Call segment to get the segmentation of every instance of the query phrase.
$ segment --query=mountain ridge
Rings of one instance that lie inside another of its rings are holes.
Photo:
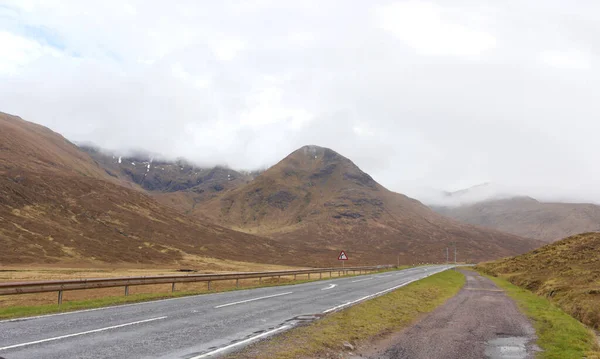
[[[555,241],[573,235],[586,232],[600,231],[600,206],[589,203],[573,203],[543,202],[527,196],[520,196],[506,199],[491,199],[467,205],[452,207],[442,207],[432,206],[431,208],[441,214],[465,223],[489,228],[525,237],[538,239],[547,242]]]
[[[540,242],[458,223],[437,214],[415,199],[390,191],[381,185],[347,158],[330,149],[312,145],[301,147],[252,181],[197,206],[191,214],[203,218],[209,218],[215,222],[230,228],[269,237],[286,243],[300,241],[316,246],[321,245],[352,248],[361,255],[367,255],[369,248],[396,253],[381,255],[389,261],[398,255],[402,258],[441,259],[443,251],[450,242],[457,241],[462,243],[461,253],[465,259],[478,260],[485,258],[485,247],[499,256],[535,248]]]

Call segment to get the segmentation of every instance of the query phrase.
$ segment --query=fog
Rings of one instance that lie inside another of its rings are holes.
[[[600,103],[597,99],[599,79],[600,3],[593,1],[416,1],[187,1],[172,5],[151,1],[55,1],[0,1],[0,110],[45,125],[73,141],[90,142],[108,150],[124,152],[141,149],[169,158],[184,158],[202,165],[226,165],[232,168],[251,169],[272,165],[297,148],[310,143],[331,148],[348,157],[386,187],[432,204],[444,201],[443,191],[454,191],[489,181],[502,188],[501,193],[529,195],[538,199],[600,203],[600,170],[597,165]]]

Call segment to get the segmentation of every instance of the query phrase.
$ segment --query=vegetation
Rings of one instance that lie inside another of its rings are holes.
[[[522,311],[531,319],[536,330],[538,339],[537,344],[543,351],[538,353],[537,357],[545,359],[594,358],[600,358],[600,352],[593,332],[575,319],[562,311],[546,299],[536,295],[522,288],[517,287],[504,279],[488,276],[514,300]]]
[[[461,273],[454,271],[446,271],[412,283],[393,292],[327,316],[306,326],[296,328],[275,337],[270,340],[257,343],[237,353],[232,354],[227,358],[234,359],[241,359],[261,357],[275,358],[324,357],[330,352],[338,352],[344,349],[345,342],[355,345],[399,330],[408,326],[424,313],[430,312],[456,294],[465,283],[465,278]]]
[[[600,330],[600,233],[587,233],[570,237],[535,250],[526,254],[479,265],[478,269],[486,273],[506,279],[512,283],[547,298],[567,313],[596,330]]]

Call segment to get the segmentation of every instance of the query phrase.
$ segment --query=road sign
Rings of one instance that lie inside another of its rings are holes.
[[[338,257],[338,261],[339,260],[345,261],[348,260],[348,256],[346,255],[345,251],[341,251]]]

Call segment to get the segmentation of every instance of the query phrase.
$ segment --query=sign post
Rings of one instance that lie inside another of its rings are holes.
[[[342,250],[339,255],[338,258],[339,261],[342,261],[342,268],[344,268],[344,262],[348,260],[348,256],[346,255],[345,251]]]

